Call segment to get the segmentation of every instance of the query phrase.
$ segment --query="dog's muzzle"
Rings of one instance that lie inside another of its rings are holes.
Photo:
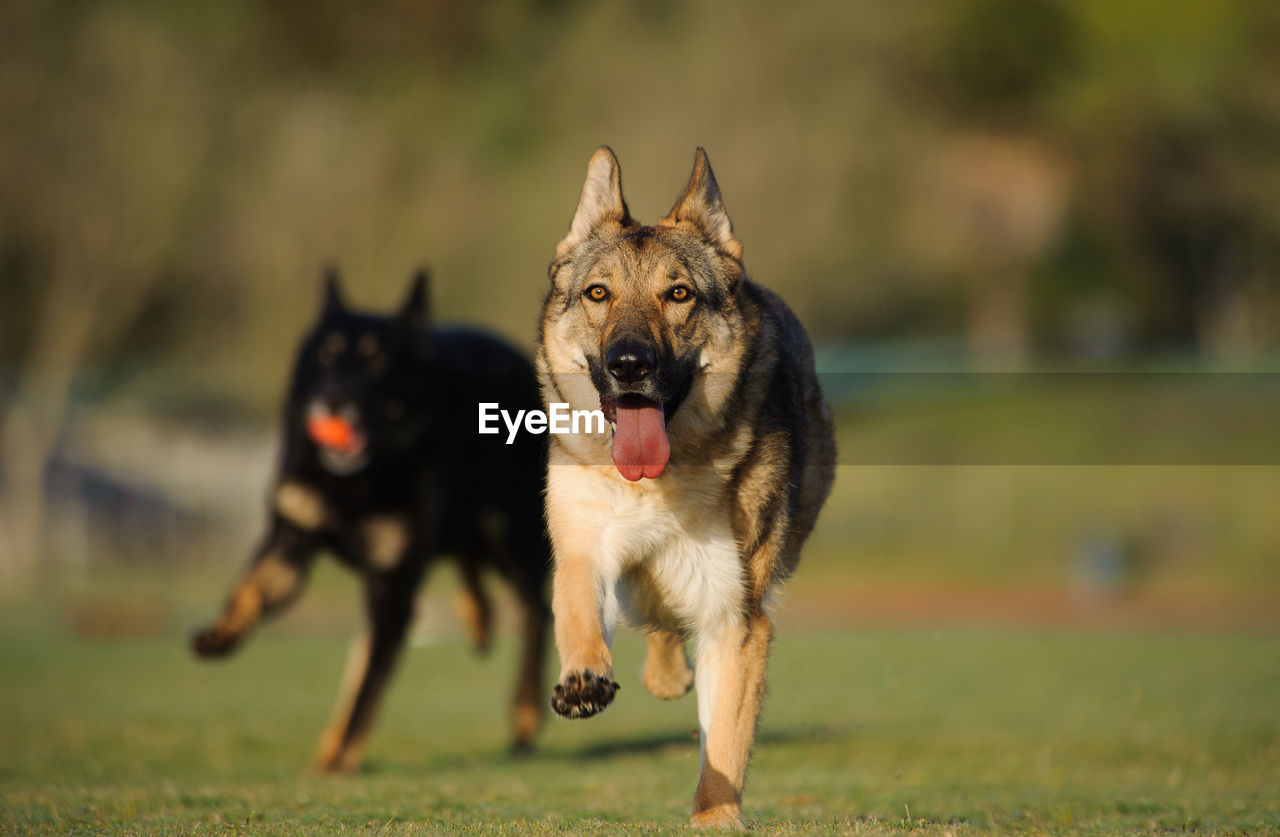
[[[344,476],[357,472],[368,463],[370,456],[367,435],[360,420],[359,412],[353,405],[347,404],[337,408],[317,399],[309,403],[306,424],[307,435],[317,447],[321,465],[335,475]]]
[[[687,379],[678,387],[665,386],[654,348],[645,342],[631,338],[623,338],[612,344],[604,354],[604,367],[608,374],[601,391],[601,409],[614,428],[611,446],[611,456],[616,468],[625,479],[635,481],[645,478],[655,479],[663,473],[669,460],[671,447],[667,432],[667,425],[687,392]]]

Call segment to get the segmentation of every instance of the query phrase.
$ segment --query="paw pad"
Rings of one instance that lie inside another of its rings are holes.
[[[603,710],[613,699],[620,685],[610,677],[601,676],[589,671],[570,673],[563,681],[555,686],[551,702],[552,709],[559,715],[569,718],[584,718],[592,716]]]

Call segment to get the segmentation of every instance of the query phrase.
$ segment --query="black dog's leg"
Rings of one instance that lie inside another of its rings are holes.
[[[516,587],[522,606],[522,651],[515,692],[512,718],[514,738],[513,748],[517,754],[531,752],[534,739],[543,721],[546,702],[543,696],[545,657],[551,611],[546,597],[544,578],[541,573],[532,573]]]
[[[479,653],[486,653],[490,646],[492,630],[492,606],[480,578],[479,561],[471,556],[465,556],[458,564],[463,585],[458,597],[458,607],[460,615],[473,647]]]
[[[326,771],[349,771],[357,769],[361,764],[364,746],[385,686],[402,649],[412,617],[416,578],[391,578],[381,574],[367,578],[366,589],[368,625],[364,635],[352,641],[335,710],[321,739],[317,759],[317,768]]]
[[[260,619],[278,612],[295,599],[300,591],[317,545],[315,534],[302,529],[278,515],[273,515],[271,528],[229,597],[221,616],[215,624],[196,633],[192,641],[193,649],[199,656],[208,658],[224,656],[233,650]]]
[[[512,526],[501,553],[508,558],[502,572],[520,600],[522,608],[521,655],[513,700],[513,749],[518,754],[528,753],[545,717],[544,674],[551,610],[547,595],[547,581],[550,569],[549,547],[541,514],[529,512],[527,505],[518,505],[515,510]]]

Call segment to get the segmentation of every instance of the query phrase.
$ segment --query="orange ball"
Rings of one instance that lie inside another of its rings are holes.
[[[335,416],[315,417],[308,420],[308,431],[313,440],[322,445],[328,447],[340,449],[349,447],[355,440],[355,430],[349,422],[342,418]]]

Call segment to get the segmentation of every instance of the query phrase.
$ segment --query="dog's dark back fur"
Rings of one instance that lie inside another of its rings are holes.
[[[540,673],[548,609],[544,590],[550,562],[541,505],[546,452],[544,437],[522,433],[509,446],[503,436],[477,434],[477,403],[494,401],[509,409],[537,409],[541,400],[531,364],[503,341],[475,330],[431,328],[427,322],[425,276],[415,277],[407,301],[394,316],[354,312],[343,303],[336,276],[328,276],[321,317],[301,342],[283,410],[281,466],[269,503],[267,536],[237,585],[219,622],[195,637],[195,651],[205,657],[229,652],[261,616],[270,615],[296,597],[314,554],[324,548],[361,575],[365,585],[369,627],[366,643],[356,646],[349,667],[354,672],[321,744],[320,765],[328,770],[357,767],[378,697],[406,635],[417,585],[434,558],[445,554],[457,560],[464,584],[464,618],[478,649],[488,646],[490,609],[479,578],[486,567],[494,569],[509,582],[525,606],[525,653],[516,696],[515,743],[528,748],[541,719]],[[315,422],[337,424],[341,432],[336,442],[314,429]]]

